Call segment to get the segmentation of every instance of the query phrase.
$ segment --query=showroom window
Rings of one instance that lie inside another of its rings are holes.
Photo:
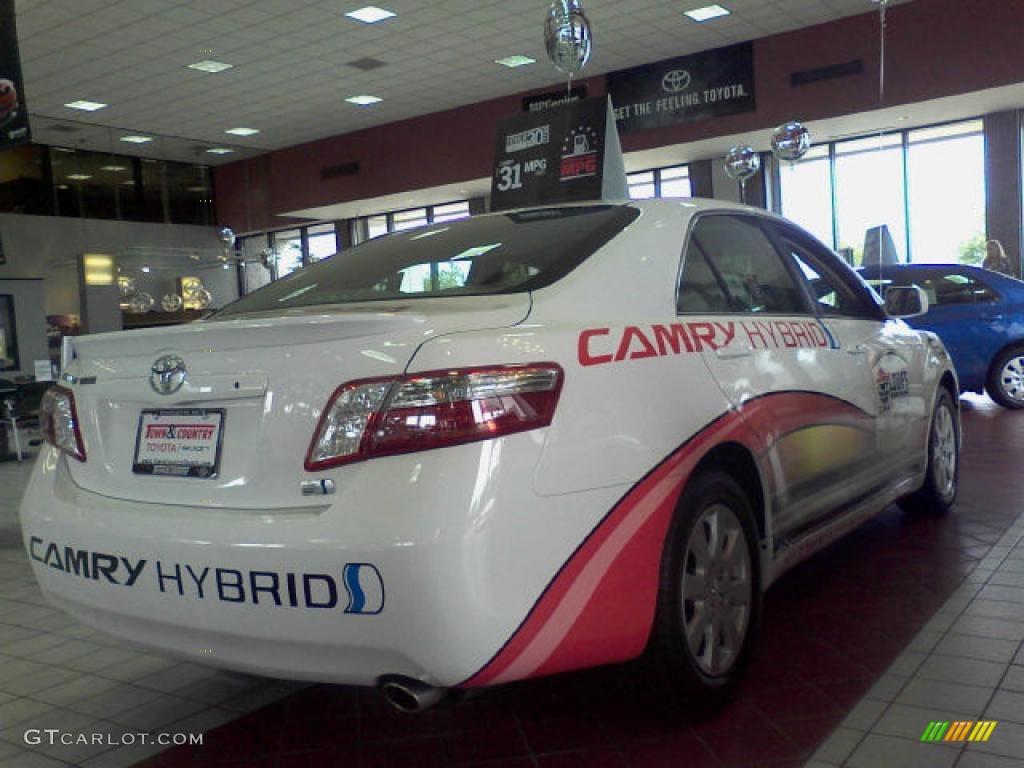
[[[429,222],[426,208],[418,208],[405,211],[396,212],[392,217],[392,224],[391,231],[396,232],[411,229],[428,224]]]
[[[367,218],[367,233],[368,239],[372,239],[382,235],[388,234],[389,230],[388,215],[377,215]]]
[[[432,215],[431,222],[438,223],[470,217],[470,208],[468,199],[456,202],[432,207]]]
[[[290,229],[271,233],[272,241],[271,246],[276,256],[276,273],[275,278],[283,277],[301,268],[304,260],[302,241],[303,237],[301,229]]]
[[[861,264],[867,231],[880,226],[887,226],[899,261],[907,261],[906,220],[906,191],[904,178],[902,136],[897,134],[870,137],[838,143],[835,147],[834,173],[837,250],[852,249],[854,264]]]
[[[288,275],[306,265],[331,257],[341,250],[336,221],[257,234],[240,237],[238,243],[245,266],[244,293],[249,293],[281,277]]]
[[[242,257],[244,266],[244,283],[243,290],[246,295],[272,282],[272,275],[269,268],[270,261],[263,257],[269,248],[269,240],[268,235],[264,233],[245,237],[238,240],[238,247]]]
[[[952,263],[980,263],[985,254],[985,196],[984,139],[981,119],[822,144],[812,148],[800,162],[780,166],[782,213],[843,254],[855,265],[861,265],[867,231],[883,225],[887,228],[900,261]]]
[[[931,263],[963,263],[980,265],[985,256],[985,151],[982,121],[976,120],[909,132],[907,146],[908,205],[911,253],[915,261]]]
[[[832,178],[829,145],[822,145],[811,148],[801,161],[793,163],[779,163],[781,181],[782,201],[782,211],[784,215],[804,228],[824,243],[833,246],[833,209]]]
[[[308,246],[308,261],[312,263],[330,257],[340,250],[338,242],[336,225],[332,223],[311,226],[306,229]]]
[[[687,165],[679,165],[632,173],[627,175],[630,198],[634,200],[664,197],[688,197],[692,195],[692,188]]]
[[[654,170],[629,174],[627,177],[630,198],[634,200],[655,198],[657,195]]]
[[[428,206],[374,215],[357,221],[356,231],[360,230],[359,223],[365,222],[366,239],[371,239],[394,232],[403,231],[428,224],[439,223],[465,218],[471,215],[469,200],[462,200],[434,206]]]

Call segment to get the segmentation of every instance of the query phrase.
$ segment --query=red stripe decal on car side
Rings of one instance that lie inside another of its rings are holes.
[[[701,430],[631,489],[600,522],[558,572],[508,643],[480,670],[460,685],[466,687],[482,686],[635,658],[643,652],[653,623],[664,542],[680,494],[695,466],[714,446],[731,441],[743,444],[759,457],[764,451],[749,424],[773,427],[760,434],[779,435],[809,424],[852,420],[863,423],[866,415],[850,403],[814,393],[786,392],[761,397],[746,403],[740,411],[730,411]]]

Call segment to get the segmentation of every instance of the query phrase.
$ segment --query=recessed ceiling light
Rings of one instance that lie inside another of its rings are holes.
[[[394,12],[381,8],[373,6],[368,6],[352,11],[345,13],[346,17],[368,24],[374,24],[397,16]]]
[[[210,73],[216,73],[224,71],[233,67],[234,65],[213,60],[202,60],[189,65],[188,68]]]
[[[74,180],[78,181],[91,179],[92,177],[91,175],[83,174],[71,174],[66,177],[70,180]]]
[[[111,172],[121,172],[127,170],[127,166],[115,165],[104,165],[106,166],[101,166],[100,170]]]
[[[121,184],[126,185],[133,185],[136,183],[132,180],[126,180],[121,182]]]
[[[729,10],[717,4],[714,4],[694,9],[686,12],[685,15],[695,21],[702,22],[730,14]]]
[[[186,191],[191,192],[205,192],[206,188],[202,186],[190,186],[186,188]]]
[[[152,137],[137,135],[128,135],[120,137],[120,141],[130,143],[141,144],[153,141]]]
[[[214,147],[206,150],[207,153],[218,155],[222,155],[229,154],[234,152],[234,150],[229,148]]]
[[[360,95],[351,97],[345,99],[346,102],[361,106],[367,106],[381,102],[382,98],[370,95]]]
[[[144,266],[140,268],[143,273],[148,273],[151,271],[150,267],[146,266]]]
[[[65,184],[59,184],[61,185],[57,185],[57,189],[61,190],[65,190],[69,189],[69,186]]]
[[[78,100],[66,103],[63,105],[68,108],[84,111],[95,111],[108,107],[106,103],[97,102],[85,100]]]
[[[509,68],[515,68],[536,63],[536,60],[530,57],[524,55],[516,54],[500,59],[495,60],[495,63],[502,65]]]
[[[254,135],[260,133],[260,129],[241,127],[228,129],[224,133],[245,137]]]

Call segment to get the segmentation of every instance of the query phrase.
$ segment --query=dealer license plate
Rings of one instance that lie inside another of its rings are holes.
[[[133,467],[133,472],[140,474],[200,478],[210,478],[218,475],[224,423],[224,411],[205,409],[166,409],[162,410],[142,410],[140,417]]]

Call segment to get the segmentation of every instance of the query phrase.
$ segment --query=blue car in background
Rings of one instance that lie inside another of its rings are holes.
[[[994,401],[1007,408],[1024,408],[1024,282],[979,267],[935,264],[900,264],[859,268],[860,275],[883,296],[887,287],[894,285],[916,285],[926,293],[929,303],[928,313],[907,319],[908,324],[916,328],[933,331],[940,336],[951,356],[959,376],[961,391],[987,392]]]

